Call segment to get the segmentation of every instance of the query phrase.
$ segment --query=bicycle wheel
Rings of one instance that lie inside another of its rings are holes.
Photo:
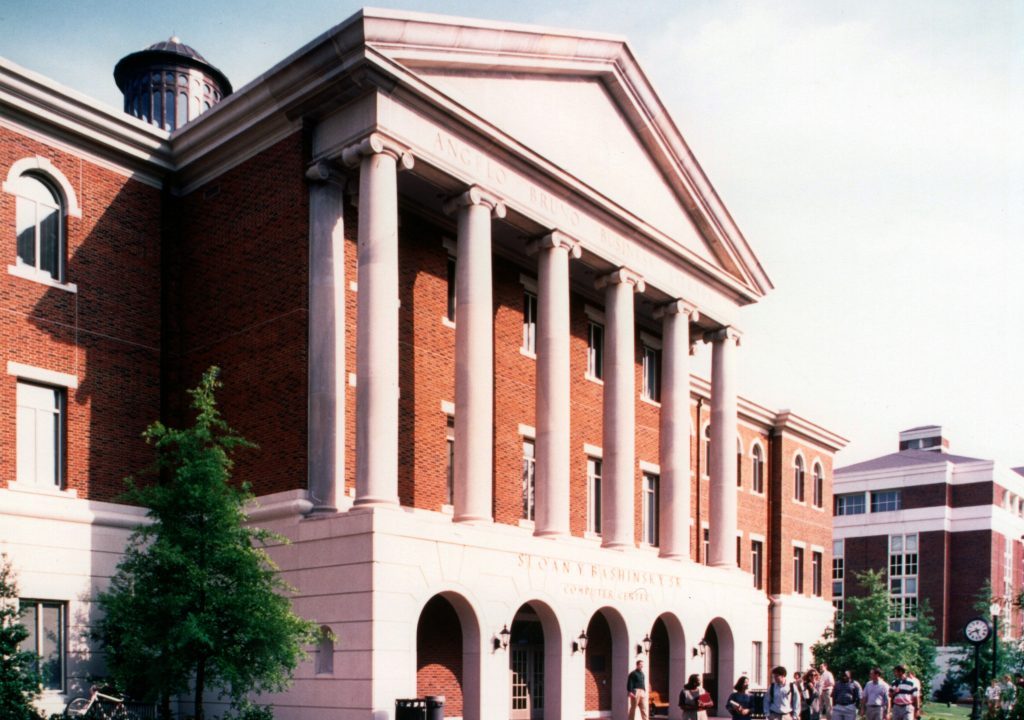
[[[84,697],[78,697],[70,701],[65,708],[64,718],[84,718],[90,708],[90,698]]]

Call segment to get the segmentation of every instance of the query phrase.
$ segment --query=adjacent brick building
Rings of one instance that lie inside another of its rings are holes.
[[[118,502],[122,479],[151,459],[139,433],[155,417],[186,423],[184,392],[211,363],[225,368],[221,406],[230,423],[260,448],[238,456],[235,474],[251,482],[261,502],[251,518],[293,540],[273,553],[297,591],[296,608],[325,630],[290,692],[271,698],[279,718],[386,718],[397,698],[443,694],[447,717],[621,717],[626,673],[637,653],[648,655],[652,697],[663,706],[676,697],[688,673],[701,672],[718,699],[742,672],[763,684],[770,664],[804,665],[832,613],[824,569],[830,566],[832,456],[845,439],[789,411],[772,411],[736,394],[734,372],[742,306],[759,300],[772,286],[621,38],[387,11],[362,11],[203,113],[182,115],[203,92],[185,93],[206,61],[175,39],[151,48],[167,66],[137,82],[121,114],[7,62],[0,64],[0,232],[7,231],[8,272],[0,278],[0,330],[6,373],[0,389],[0,545],[14,563],[48,669],[46,704],[55,709],[103,666],[83,637],[96,616],[92,599],[112,575],[126,536],[144,513]],[[698,341],[712,345],[712,378],[690,377],[689,348]],[[157,102],[181,82],[181,97]]]
[[[944,648],[962,641],[965,623],[979,614],[975,606],[986,584],[991,585],[993,595],[1001,602],[1000,633],[1009,639],[1021,637],[1021,615],[1014,602],[1022,590],[1024,522],[1024,480],[1020,468],[1012,469],[987,460],[953,454],[940,426],[922,426],[901,432],[898,452],[835,470],[833,585],[833,604],[841,611],[845,598],[860,592],[855,575],[868,569],[885,571],[892,601],[891,626],[900,630],[915,620],[918,607],[926,601],[935,619],[936,643]]]

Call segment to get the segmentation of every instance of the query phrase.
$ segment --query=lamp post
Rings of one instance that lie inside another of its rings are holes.
[[[995,598],[990,606],[990,612],[992,619],[993,630],[992,635],[992,678],[995,679],[998,677],[998,621],[1001,608],[1001,604],[999,598]]]

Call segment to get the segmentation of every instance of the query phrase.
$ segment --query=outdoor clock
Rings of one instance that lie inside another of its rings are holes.
[[[964,628],[964,633],[967,639],[972,643],[976,645],[982,644],[989,638],[992,629],[988,621],[981,618],[975,618],[967,622]]]

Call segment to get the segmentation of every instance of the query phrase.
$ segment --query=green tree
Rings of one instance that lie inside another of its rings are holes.
[[[974,681],[974,645],[967,642],[961,631],[956,643],[961,652],[951,660],[947,677],[956,688],[972,688]],[[1000,627],[996,641],[996,676],[1001,678],[1006,673],[1012,674],[1024,670],[1024,654],[1017,643],[1004,641],[1002,635],[1006,628]],[[987,687],[992,676],[993,662],[993,645],[991,639],[979,647],[979,670],[978,683],[981,688]],[[978,616],[990,622],[990,609],[994,596],[990,581],[987,581],[977,594],[973,608]]]
[[[842,621],[827,631],[823,640],[813,646],[812,651],[816,663],[825,662],[835,671],[851,670],[855,678],[866,681],[870,668],[880,666],[886,674],[897,664],[903,664],[915,672],[926,688],[935,671],[935,646],[932,636],[934,629],[930,612],[926,604],[919,608],[917,622],[903,632],[891,630],[889,624],[890,604],[884,572],[868,571],[855,576],[865,594],[846,598]]]
[[[38,667],[39,657],[33,652],[23,651],[20,644],[29,636],[29,632],[20,620],[23,613],[19,606],[19,594],[13,569],[8,556],[0,554],[0,718],[7,720],[35,720],[38,716],[33,706],[33,700],[39,694],[40,680]]]
[[[188,429],[172,429],[156,421],[143,434],[156,451],[157,481],[142,485],[129,478],[128,499],[148,508],[149,523],[135,529],[111,585],[98,599],[104,612],[96,633],[107,654],[108,665],[116,682],[138,695],[161,702],[163,717],[168,717],[172,695],[193,691],[195,720],[204,720],[203,694],[211,689],[238,702],[250,692],[280,691],[290,683],[293,671],[304,654],[303,645],[315,641],[315,625],[295,615],[286,594],[294,590],[278,577],[277,568],[263,549],[268,542],[285,542],[279,535],[246,526],[245,505],[254,497],[247,483],[231,484],[232,453],[253,445],[235,433],[220,416],[215,399],[219,370],[211,367],[191,394],[196,420]]]

